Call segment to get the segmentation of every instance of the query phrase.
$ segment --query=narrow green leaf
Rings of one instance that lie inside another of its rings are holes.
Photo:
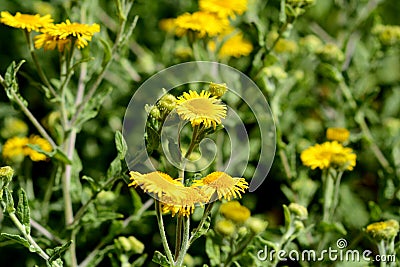
[[[220,264],[220,250],[218,245],[213,242],[212,238],[208,236],[206,240],[206,245],[205,249],[208,256],[210,260],[211,266],[215,266]]]
[[[86,266],[89,267],[97,267],[103,259],[106,254],[107,254],[114,249],[114,245],[110,245],[106,247],[105,248],[98,251],[97,252],[94,258],[93,256],[91,260]]]
[[[122,168],[121,159],[117,156],[111,163],[107,171],[107,178],[116,177],[114,176],[119,176],[121,174]]]
[[[30,245],[28,241],[23,237],[19,235],[5,233],[1,233],[0,236],[9,240],[15,241],[15,242],[24,246],[29,249],[30,247]]]
[[[27,101],[19,94],[19,87],[16,76],[17,73],[20,68],[25,61],[24,59],[17,64],[13,61],[8,67],[5,76],[5,86],[6,84],[5,90],[8,98],[13,102],[17,101],[16,100],[14,96],[14,93],[18,99],[26,106],[28,105]]]
[[[13,197],[9,189],[7,187],[5,188],[4,189],[4,194],[6,205],[6,209],[8,213],[13,213],[15,212],[14,203]]]
[[[131,267],[139,267],[144,266],[146,260],[148,256],[147,254],[144,254],[142,255],[134,261],[131,265]]]
[[[125,140],[121,132],[119,131],[118,130],[115,134],[115,139],[116,149],[117,149],[120,160],[123,160],[127,152],[128,148]]]
[[[28,200],[26,194],[26,192],[21,188],[19,192],[19,199],[16,211],[17,216],[25,227],[26,234],[30,235],[30,210]]]
[[[289,208],[285,205],[283,205],[284,214],[285,222],[285,231],[288,231],[290,227],[291,222],[291,218]]]
[[[66,243],[60,246],[55,247],[52,254],[48,260],[50,263],[62,257],[62,256],[68,249],[71,245],[73,241],[71,240]]]
[[[90,184],[90,185],[94,192],[96,192],[100,191],[101,185],[91,177],[85,175],[81,178],[86,181]]]
[[[159,251],[155,251],[154,255],[152,259],[153,262],[160,265],[160,266],[165,267],[169,267],[170,265],[169,261],[168,261],[167,257],[160,252]]]
[[[160,142],[160,137],[158,133],[155,129],[151,127],[147,127],[146,130],[146,142],[147,150],[149,154],[154,150],[158,149]]]
[[[103,48],[104,55],[103,57],[101,66],[103,67],[111,60],[112,56],[112,50],[109,42],[103,38],[98,38],[100,41],[104,49]]]
[[[193,241],[194,241],[203,235],[205,235],[208,231],[210,227],[211,223],[211,216],[207,216],[207,217],[204,223],[201,228],[200,230],[195,233],[192,232],[192,236],[194,233]]]

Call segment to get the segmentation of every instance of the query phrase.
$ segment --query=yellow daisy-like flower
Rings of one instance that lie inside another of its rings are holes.
[[[50,152],[52,151],[52,147],[48,141],[38,136],[34,135],[28,138],[26,137],[14,137],[7,140],[3,147],[2,155],[4,159],[19,162],[23,160],[25,156],[29,156],[32,161],[43,161],[47,160],[47,156],[29,147],[28,144],[34,145],[38,145],[43,151]]]
[[[205,11],[206,11],[218,14],[218,16],[223,17],[230,17],[235,18],[235,14],[242,15],[247,9],[248,0],[232,0],[228,1],[216,0],[199,0],[199,4],[200,10]]]
[[[96,23],[91,25],[78,23],[74,22],[72,24],[69,20],[65,20],[67,21],[58,24],[50,25],[42,29],[43,34],[35,37],[35,48],[39,49],[39,48],[43,47],[48,50],[53,50],[58,46],[59,51],[63,51],[66,45],[71,43],[73,41],[75,46],[81,49],[88,45],[88,42],[91,41],[93,35],[100,31],[100,26]]]
[[[42,28],[47,26],[53,22],[53,20],[50,15],[41,16],[38,14],[33,15],[27,14],[22,14],[18,11],[15,16],[11,15],[10,13],[6,11],[2,11],[1,14],[0,22],[14,28],[18,28],[23,29],[29,32],[34,31],[38,31]]]
[[[343,169],[346,170],[352,170],[356,164],[356,156],[351,148],[346,148],[341,144],[336,141],[331,142],[326,142],[322,144],[317,144],[305,150],[301,153],[300,157],[302,161],[303,165],[310,167],[312,169],[320,168],[321,170],[326,169],[330,167]]]
[[[370,224],[367,226],[365,231],[375,239],[378,241],[385,240],[390,240],[396,237],[399,231],[399,222],[395,220],[391,219],[390,220],[379,222],[374,223]]]
[[[232,201],[221,204],[220,208],[220,212],[224,217],[233,221],[237,223],[243,223],[249,218],[251,214],[249,209],[247,207],[243,206],[237,201]]]
[[[229,20],[226,18],[222,18],[213,13],[202,11],[198,11],[193,13],[185,13],[179,16],[175,20],[175,32],[177,36],[182,36],[191,31],[196,33],[197,37],[202,38],[207,36],[212,37],[220,34],[226,31],[229,26]]]
[[[183,198],[186,196],[185,192],[185,188],[180,180],[181,179],[174,179],[167,174],[162,172],[157,171],[145,174],[142,174],[138,172],[131,171],[130,174],[132,182],[127,186],[132,186],[136,187],[139,186],[146,192],[154,194],[155,197],[163,203],[177,205],[181,203]]]
[[[233,198],[241,197],[241,193],[244,193],[248,187],[248,183],[246,182],[244,178],[233,178],[229,175],[223,172],[216,171],[218,172],[214,172],[199,180],[195,180],[193,183],[194,186],[202,186],[201,190],[206,197],[207,201],[209,201],[213,198],[216,193],[218,199],[225,199],[230,200]]]
[[[234,57],[238,58],[242,56],[247,56],[252,52],[253,48],[252,44],[248,41],[243,38],[243,34],[239,32],[238,32],[225,41],[218,52],[218,57],[221,58]],[[215,45],[214,41],[209,42],[209,47],[211,51],[215,51]],[[221,42],[223,38],[223,37],[220,38]]]
[[[350,135],[350,133],[347,129],[343,128],[328,128],[326,134],[327,139],[330,140],[341,142],[343,142],[347,141]]]
[[[29,139],[26,137],[20,137],[16,136],[7,140],[3,146],[2,151],[2,157],[6,160],[10,160],[16,162],[20,162],[24,159],[25,155],[24,149],[27,145],[29,143]]]
[[[170,203],[173,201],[169,201],[169,203],[163,203],[162,210],[165,213],[171,212],[172,216],[174,216],[178,214],[182,216],[187,216],[191,215],[194,211],[196,205],[202,205],[206,200],[201,191],[200,188],[194,187],[183,187],[183,194],[181,198],[179,199],[177,203],[173,204]]]
[[[195,91],[190,90],[189,93],[184,92],[182,96],[178,97],[177,103],[176,110],[180,117],[185,120],[189,120],[193,126],[203,124],[207,128],[211,127],[212,125],[215,130],[217,124],[221,124],[221,119],[226,118],[226,113],[227,107],[220,100],[215,97],[212,97],[210,92],[204,91],[204,90],[199,94]]]
[[[40,147],[40,149],[46,152],[50,152],[52,151],[52,147],[50,143],[45,139],[35,135],[34,135],[29,138],[28,142],[32,145],[36,145]],[[27,146],[24,149],[24,153],[31,158],[32,161],[43,161],[47,160],[47,156],[46,155],[35,150]]]

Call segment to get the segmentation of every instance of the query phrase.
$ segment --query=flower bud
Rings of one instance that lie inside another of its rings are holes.
[[[243,206],[237,201],[232,201],[221,204],[220,209],[221,214],[227,219],[234,221],[232,222],[240,223],[244,223],[250,216],[250,211],[247,207]]]
[[[15,136],[26,136],[28,133],[28,125],[23,121],[17,118],[13,117],[8,117],[4,120],[4,124],[2,129],[1,130],[0,134],[4,139],[8,139]]]
[[[0,193],[5,187],[9,186],[8,185],[11,181],[14,174],[14,170],[9,166],[5,166],[0,168]],[[1,198],[1,194],[0,196]]]
[[[367,226],[366,231],[369,235],[377,241],[386,240],[390,240],[396,237],[399,231],[399,225],[398,221],[392,219],[390,220],[373,223]]]
[[[347,129],[343,128],[328,128],[326,132],[326,136],[328,140],[336,141],[340,142],[344,142],[348,140],[350,135],[350,133]]]
[[[385,46],[390,46],[395,45],[400,43],[400,26],[390,25],[376,25],[372,30],[372,32],[378,39],[381,44]]]
[[[152,118],[157,120],[161,118],[161,113],[158,107],[157,106],[153,106],[150,110],[149,114]]]
[[[215,83],[211,82],[208,90],[211,94],[211,95],[215,96],[219,98],[223,96],[226,93],[227,89],[226,83],[220,84]]]
[[[339,63],[343,61],[344,59],[345,58],[343,53],[339,47],[334,44],[330,43],[329,43],[318,49],[317,53],[322,61],[330,63]]]
[[[144,244],[133,236],[126,237],[122,236],[120,236],[114,241],[117,247],[124,251],[125,252],[130,252],[134,254],[142,254],[144,250]]]
[[[224,220],[220,220],[216,223],[215,228],[216,232],[224,236],[230,236],[234,234],[236,230],[236,228],[233,222],[232,221],[223,219]]]
[[[170,94],[166,94],[158,101],[157,106],[161,111],[165,111],[170,112],[175,109],[176,105],[176,100],[175,96],[174,96]]]
[[[142,254],[144,250],[145,247],[143,243],[133,236],[129,236],[128,239],[131,246],[131,248],[134,254]]]
[[[267,228],[268,224],[268,222],[259,218],[255,217],[250,217],[246,222],[246,224],[253,233],[256,234],[262,233]]]
[[[294,222],[294,227],[296,232],[299,232],[304,229],[304,225],[303,222],[297,220],[295,221]]]
[[[100,192],[99,192],[97,196],[97,198],[100,204],[105,205],[106,205],[110,204],[114,202],[116,198],[116,194],[115,196],[114,192],[108,191],[104,191],[104,190]]]
[[[290,203],[290,205],[288,207],[290,212],[294,215],[295,215],[295,218],[299,220],[306,220],[308,216],[308,212],[306,208],[303,206],[299,204],[295,203]]]

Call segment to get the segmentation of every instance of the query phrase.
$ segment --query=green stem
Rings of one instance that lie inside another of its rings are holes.
[[[380,257],[382,258],[382,256],[386,256],[387,255],[385,242],[386,241],[382,240],[378,243],[378,249]],[[386,267],[386,261],[382,261],[381,259],[380,263],[380,267]]]
[[[207,219],[207,218],[211,212],[213,206],[215,202],[212,202],[207,204],[202,217],[198,225],[192,233],[191,237],[190,237],[188,245],[190,246],[195,240],[196,238],[197,233],[201,230],[204,224]]]
[[[46,253],[35,241],[29,233],[28,235],[26,229],[25,225],[22,224],[17,217],[14,212],[10,212],[9,214],[10,218],[14,224],[22,234],[29,243],[32,248],[38,253],[40,257],[47,261],[49,260],[50,256],[46,254]],[[52,264],[57,267],[61,267],[58,263],[54,262]]]
[[[330,213],[330,218],[333,218],[334,216],[334,214],[339,202],[339,198],[340,188],[341,178],[343,174],[343,171],[340,171],[337,175],[334,182],[335,184],[334,193],[331,210]]]
[[[187,215],[187,217],[183,216],[182,221],[183,219],[183,240],[175,266],[177,267],[181,267],[183,263],[184,257],[186,255],[187,251],[189,248],[189,244],[190,226],[190,219]]]
[[[29,32],[25,30],[24,32],[28,45],[30,53],[30,54],[35,65],[35,66],[40,78],[44,84],[49,90],[53,97],[57,98],[59,96],[51,85],[49,81],[43,71],[40,65],[32,43],[31,37]]]
[[[231,253],[227,259],[224,264],[224,266],[228,267],[233,262],[234,258],[241,254],[247,247],[253,239],[255,235],[254,233],[251,233],[246,239],[245,241],[241,243],[241,245],[234,251],[236,252]]]
[[[334,181],[333,177],[329,174],[328,170],[324,170],[322,175],[323,187],[323,219],[321,219],[325,222],[331,222],[331,209],[333,200],[334,192]]]
[[[164,224],[162,216],[161,207],[161,202],[160,202],[157,200],[155,200],[155,208],[157,219],[158,225],[162,243],[167,257],[170,263],[170,264],[174,264],[174,259],[172,255],[171,251],[169,247],[167,238],[166,236]]]
[[[41,135],[50,143],[53,148],[53,149],[57,147],[57,145],[44,128],[37,120],[33,114],[30,111],[24,104],[16,93],[12,90],[10,90],[11,95],[13,96],[14,100],[20,108],[21,110],[24,114],[31,122],[36,128]],[[3,77],[0,74],[0,83],[4,86],[2,87],[6,87]]]

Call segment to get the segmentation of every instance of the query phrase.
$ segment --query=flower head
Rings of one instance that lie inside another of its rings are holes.
[[[215,130],[217,124],[221,124],[221,119],[226,118],[226,106],[219,100],[215,97],[211,97],[211,93],[203,90],[199,95],[196,91],[190,91],[188,92],[190,93],[184,92],[182,96],[178,97],[177,103],[176,110],[180,117],[185,120],[189,120],[193,126],[203,124],[207,128],[211,127],[212,125]]]
[[[242,56],[247,56],[252,52],[253,48],[252,44],[248,41],[243,38],[243,34],[239,32],[232,36],[227,39],[222,45],[219,51],[218,52],[218,57],[221,58],[234,57],[238,58]],[[209,43],[209,47],[211,51],[215,51],[215,44],[213,41]],[[222,36],[218,39],[223,40],[224,36]]]
[[[223,219],[216,222],[215,229],[218,233],[224,236],[230,236],[234,234],[236,230],[236,226],[235,225],[232,221]]]
[[[398,221],[392,219],[390,220],[373,223],[367,226],[366,231],[371,236],[378,241],[385,240],[390,240],[396,237],[399,231],[399,225]]]
[[[400,26],[396,25],[376,25],[372,30],[372,32],[378,39],[382,45],[389,46],[394,45],[400,43]]]
[[[244,13],[247,9],[248,0],[232,0],[228,1],[214,0],[199,0],[199,4],[200,10],[215,13],[219,16],[224,18],[229,16],[230,17],[234,18],[236,14],[240,15]]]
[[[171,212],[172,216],[176,216],[174,215],[178,214],[181,216],[187,216],[191,215],[194,211],[196,205],[202,205],[206,200],[199,188],[195,187],[183,187],[182,197],[177,201],[175,201],[175,203],[168,202],[170,203],[163,203],[162,207],[162,211],[165,213]]]
[[[232,198],[241,197],[241,193],[244,193],[248,187],[248,183],[246,182],[244,178],[233,178],[229,175],[223,172],[216,171],[206,176],[199,180],[195,180],[193,184],[195,186],[202,186],[201,190],[206,197],[207,201],[212,201],[215,194],[218,199],[223,199],[231,200]]]
[[[220,209],[221,214],[227,219],[231,220],[237,223],[243,223],[249,218],[251,214],[249,209],[247,207],[243,206],[237,201],[232,201],[221,204]]]
[[[22,14],[18,11],[14,16],[10,14],[10,13],[6,11],[2,11],[1,14],[0,22],[14,28],[18,28],[23,29],[29,32],[34,31],[38,31],[42,28],[47,26],[53,22],[53,20],[50,15],[41,16],[38,14],[34,15],[26,14]]]
[[[46,155],[35,150],[28,146],[28,144],[35,146],[38,146],[38,148],[45,152],[52,152],[52,147],[48,141],[36,135],[32,135],[31,137],[20,137],[16,136],[7,140],[3,147],[2,155],[4,159],[9,160],[16,162],[19,162],[23,160],[25,156],[29,156],[32,161],[44,161],[48,159]]]
[[[218,98],[222,97],[226,92],[228,89],[226,85],[226,83],[219,84],[211,82],[210,82],[208,90],[211,94],[212,95]]]
[[[353,152],[351,148],[346,148],[341,144],[336,141],[331,142],[326,142],[322,144],[317,144],[303,151],[300,156],[303,164],[314,169],[318,168],[322,169],[326,169],[330,167],[343,169],[344,170],[352,170],[356,164],[356,156]]]
[[[179,16],[175,20],[175,32],[177,36],[182,36],[191,31],[195,33],[197,37],[202,38],[207,37],[205,36],[212,37],[218,35],[224,32],[229,26],[229,20],[226,18],[222,18],[213,13],[202,11],[198,11],[193,13],[185,13]]]
[[[138,172],[131,171],[130,174],[132,182],[128,186],[139,186],[146,192],[154,194],[155,197],[162,202],[175,204],[180,203],[180,199],[184,196],[184,187],[180,180],[181,179],[174,179],[167,174],[162,172],[157,171],[145,174],[142,174]]]
[[[97,24],[88,25],[74,22],[72,23],[67,19],[66,22],[58,23],[60,24],[50,25],[42,29],[43,34],[35,37],[35,48],[40,49],[38,48],[44,47],[45,50],[53,50],[57,46],[59,51],[63,51],[65,47],[73,42],[75,46],[81,49],[88,45],[88,42],[91,41],[93,35],[100,31],[100,26]]]

